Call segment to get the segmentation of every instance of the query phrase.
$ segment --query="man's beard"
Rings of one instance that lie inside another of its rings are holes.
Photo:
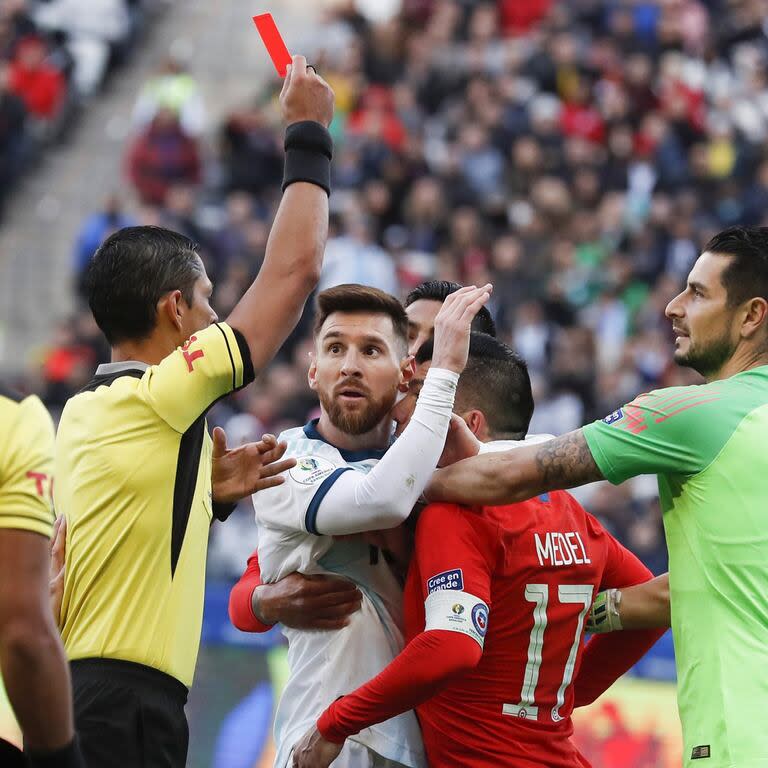
[[[343,433],[351,435],[360,435],[369,432],[377,426],[384,418],[388,416],[395,402],[397,390],[396,385],[392,391],[377,401],[366,398],[366,403],[364,407],[353,412],[344,409],[343,405],[336,399],[330,397],[325,393],[319,391],[319,397],[323,408],[327,413],[332,424]]]
[[[673,358],[677,364],[692,368],[705,378],[719,371],[727,361],[732,356],[736,346],[731,340],[727,331],[719,338],[702,345],[695,344],[689,336],[689,347],[687,353],[675,352]]]

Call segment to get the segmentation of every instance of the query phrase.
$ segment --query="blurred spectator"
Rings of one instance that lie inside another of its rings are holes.
[[[29,36],[19,41],[10,69],[10,87],[24,102],[31,116],[43,123],[50,123],[57,117],[63,104],[66,93],[66,82],[61,72],[46,62],[48,51],[46,43],[41,37]]]
[[[77,290],[81,297],[85,297],[83,281],[85,271],[93,255],[104,240],[111,234],[121,228],[134,225],[136,221],[134,217],[124,212],[123,202],[117,194],[111,194],[105,201],[102,209],[90,215],[83,224],[77,238],[74,255],[74,267]]]
[[[43,362],[43,378],[45,385],[44,397],[47,404],[55,409],[60,410],[71,395],[86,385],[92,376],[95,361],[92,348],[83,342],[78,336],[76,327],[71,320],[60,325],[50,347],[46,352]]]
[[[342,234],[335,230],[328,240],[319,284],[318,291],[343,283],[356,283],[375,286],[390,293],[399,294],[396,266],[386,252],[372,240],[370,221],[360,212],[354,212],[347,215],[344,224],[347,233]]]
[[[140,92],[134,109],[133,118],[137,127],[142,128],[151,122],[160,110],[167,110],[176,113],[182,128],[187,135],[198,138],[204,131],[206,126],[206,113],[199,85],[178,58],[167,57],[156,75],[147,81]]]
[[[43,29],[64,34],[68,49],[74,60],[74,81],[81,95],[91,95],[103,81],[111,59],[120,55],[128,44],[132,31],[130,8],[133,3],[128,0],[47,0],[36,7],[35,21]]]
[[[91,96],[105,81],[108,73],[125,60],[149,16],[160,11],[164,4],[155,0],[0,0],[0,205],[21,172],[34,166],[34,160],[53,143],[62,138],[73,124],[76,113],[87,103],[80,97]],[[28,114],[20,132],[18,107],[7,95],[9,91],[21,99]]]
[[[197,185],[201,179],[201,160],[197,142],[185,133],[176,114],[172,110],[160,109],[148,126],[139,133],[130,148],[127,160],[128,175],[143,203],[153,205],[162,205],[171,186],[175,184]]]
[[[226,188],[231,191],[240,190],[258,196],[268,189],[279,184],[282,179],[282,150],[279,133],[268,121],[264,110],[255,105],[232,114],[227,118],[221,130],[220,141]]]

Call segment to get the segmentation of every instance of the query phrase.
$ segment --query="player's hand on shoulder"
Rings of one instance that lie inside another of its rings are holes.
[[[334,108],[334,92],[325,80],[316,73],[312,67],[308,67],[304,56],[293,56],[286,75],[280,97],[282,115],[286,125],[302,121],[315,121],[328,128],[333,118]]]
[[[299,573],[291,573],[275,583],[259,585],[253,592],[253,609],[256,616],[266,624],[281,624],[296,629],[337,630],[347,625],[352,614],[359,610],[362,598],[361,592],[353,582],[347,579],[320,575],[307,576]]]
[[[472,432],[464,420],[456,414],[452,414],[444,448],[437,466],[442,467],[448,466],[458,461],[478,455],[482,444]]]
[[[66,536],[67,525],[65,516],[58,516],[55,522],[50,545],[49,586],[50,603],[56,626],[60,624],[61,608],[63,599],[65,572]]]
[[[467,362],[471,324],[480,308],[486,304],[490,297],[492,290],[491,283],[480,287],[470,286],[461,288],[447,297],[435,319],[434,330],[434,346],[432,366],[461,373]]]
[[[294,746],[292,757],[292,768],[326,768],[331,765],[341,752],[343,745],[330,742],[323,738],[315,726]]]
[[[224,430],[217,426],[213,432],[212,489],[213,500],[220,503],[234,503],[256,492],[282,484],[285,479],[279,475],[295,466],[296,460],[292,458],[282,460],[287,448],[287,443],[278,443],[273,435],[265,435],[260,441],[245,444],[235,449],[228,449]]]

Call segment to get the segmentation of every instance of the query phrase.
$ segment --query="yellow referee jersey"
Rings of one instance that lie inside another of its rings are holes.
[[[22,397],[0,385],[0,528],[8,528],[26,530],[48,537],[52,535],[53,515],[51,501],[54,442],[54,430],[51,418],[41,401],[35,396]]]
[[[155,367],[136,362],[100,365],[92,382],[67,402],[59,424],[56,447],[55,508],[67,518],[66,574],[61,623],[63,640],[70,659],[109,658],[139,663],[169,674],[189,687],[192,682],[201,633],[207,540],[212,517],[211,480],[212,443],[206,427],[205,413],[215,401],[250,382],[254,375],[247,344],[242,334],[220,322],[194,335]]]

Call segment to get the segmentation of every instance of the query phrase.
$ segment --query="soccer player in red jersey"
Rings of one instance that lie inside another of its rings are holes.
[[[652,574],[566,492],[554,492],[514,505],[473,509],[443,503],[428,506],[419,518],[404,598],[405,631],[409,642],[401,654],[373,680],[332,703],[293,751],[294,768],[324,768],[332,762],[347,737],[370,725],[412,708],[417,710],[430,766],[434,768],[572,767],[589,765],[570,740],[572,708],[596,697],[658,638],[660,631],[634,632],[609,645],[610,634],[594,638],[583,651],[584,622],[598,590],[648,581]],[[498,340],[473,334],[469,363],[457,392],[456,409],[467,421],[482,418],[478,433],[507,439],[483,446],[483,450],[506,449],[524,437],[533,406],[525,364]],[[462,412],[462,392],[483,393],[484,411]],[[584,655],[590,677],[575,679]],[[430,355],[427,347],[417,357],[421,369]]]

